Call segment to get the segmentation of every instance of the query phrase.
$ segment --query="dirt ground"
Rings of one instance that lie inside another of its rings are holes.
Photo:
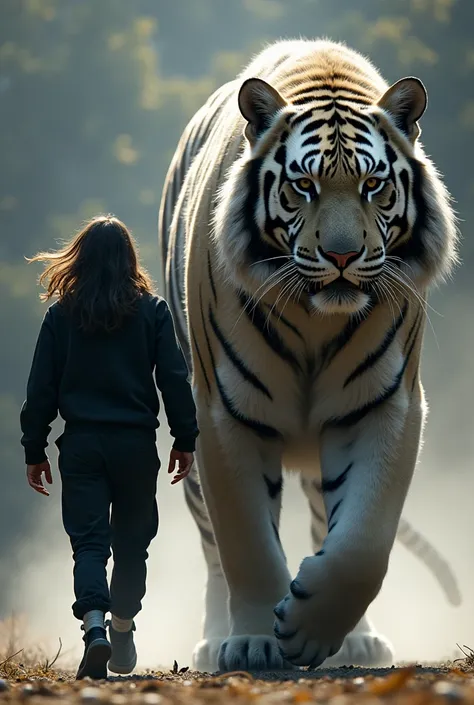
[[[157,705],[210,705],[230,702],[236,705],[283,705],[287,703],[322,703],[330,705],[382,705],[383,701],[388,701],[394,705],[427,705],[431,703],[474,703],[474,671],[462,665],[458,668],[451,665],[426,668],[415,666],[387,669],[370,669],[348,668],[311,671],[271,672],[253,674],[239,673],[210,676],[181,669],[185,672],[152,672],[130,677],[115,677],[99,682],[86,681],[76,682],[71,673],[51,671],[13,671],[0,680],[0,703],[23,703],[48,705],[67,703],[126,705],[130,704]]]

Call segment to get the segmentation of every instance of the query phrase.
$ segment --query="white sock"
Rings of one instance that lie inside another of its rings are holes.
[[[104,613],[99,610],[91,610],[85,614],[83,620],[84,624],[84,628],[86,633],[91,629],[95,627],[105,628],[104,621]]]
[[[117,632],[127,632],[131,630],[133,625],[133,619],[123,619],[116,616],[112,614],[111,622],[113,630]]]

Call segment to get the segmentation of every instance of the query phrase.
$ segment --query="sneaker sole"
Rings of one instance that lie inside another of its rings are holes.
[[[137,661],[137,656],[133,661],[126,665],[122,664],[114,664],[111,660],[108,664],[108,669],[112,672],[121,675],[127,675],[131,673],[134,669],[136,665]]]
[[[85,661],[81,669],[77,672],[76,681],[87,677],[98,680],[107,678],[107,662],[109,661],[112,651],[110,643],[105,639],[95,639],[89,646],[87,652]]]

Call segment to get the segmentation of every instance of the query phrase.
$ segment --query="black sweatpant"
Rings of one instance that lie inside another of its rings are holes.
[[[74,561],[74,588],[76,600],[72,608],[75,617],[80,619],[90,610],[110,611],[119,618],[132,619],[141,610],[141,601],[145,593],[147,548],[158,531],[158,512],[156,500],[156,486],[160,462],[158,457],[154,432],[143,430],[108,430],[103,432],[81,431],[66,431],[57,443],[59,450],[59,467],[62,483],[62,510],[64,527],[70,538]],[[107,582],[106,567],[112,549],[114,562],[110,591]]]

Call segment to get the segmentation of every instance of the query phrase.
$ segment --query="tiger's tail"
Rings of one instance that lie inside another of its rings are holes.
[[[401,517],[397,532],[397,539],[429,569],[438,581],[446,596],[450,604],[454,606],[460,606],[462,602],[462,597],[457,580],[449,564],[441,554],[431,545],[427,539],[423,536],[406,520]]]

